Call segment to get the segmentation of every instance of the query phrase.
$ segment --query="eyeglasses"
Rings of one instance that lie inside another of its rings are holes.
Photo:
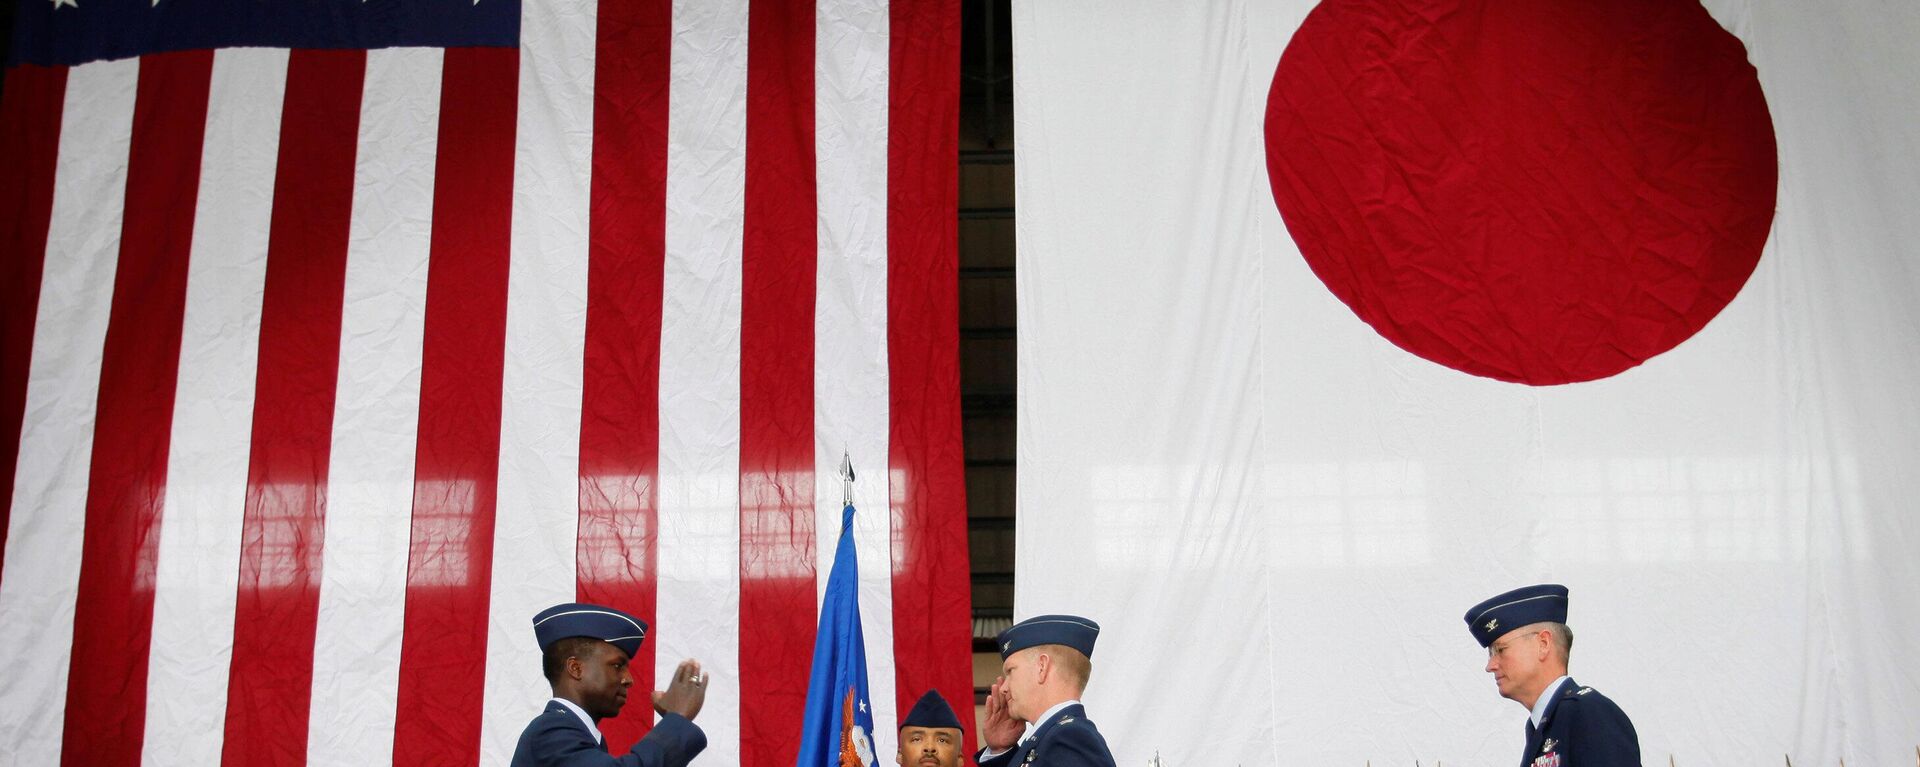
[[[1503,637],[1488,646],[1487,650],[1490,658],[1497,654],[1530,637],[1542,634],[1548,634],[1551,641],[1551,631],[1547,629],[1537,629],[1537,630],[1509,637]]]

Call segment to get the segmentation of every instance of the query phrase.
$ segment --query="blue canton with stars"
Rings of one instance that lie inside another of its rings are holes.
[[[519,41],[520,0],[19,0],[8,64],[69,65],[173,51],[243,47],[330,49],[370,49],[394,47],[516,47]]]

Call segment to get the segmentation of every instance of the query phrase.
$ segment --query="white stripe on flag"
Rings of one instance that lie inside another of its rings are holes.
[[[699,721],[709,740],[702,762],[740,764],[739,555],[740,346],[745,166],[745,110],[748,4],[743,0],[676,0],[673,10],[673,46],[669,93],[667,196],[660,373],[659,530],[658,601],[654,636],[657,680],[667,680],[680,659],[696,657],[713,676]]]
[[[392,759],[410,525],[421,363],[443,53],[437,49],[389,49],[369,52],[364,86],[343,302],[340,359],[331,445],[323,562],[314,648],[312,701],[309,716],[308,764],[320,765],[376,765]]]
[[[6,680],[0,689],[0,762],[12,765],[58,764],[62,741],[66,693],[100,372],[120,240],[138,61],[129,60],[72,67],[68,75],[42,287],[37,313],[3,579],[0,583],[0,665]]]
[[[837,478],[844,450],[855,465],[855,537],[860,577],[859,599],[875,734],[893,733],[895,686],[892,659],[890,509],[887,482],[890,389],[888,378],[887,201],[890,11],[884,3],[822,0],[816,8],[815,134],[818,201],[818,246],[815,330],[816,552],[818,559],[817,593],[824,593],[839,534],[844,489]]]
[[[216,764],[221,760],[232,643],[221,639],[233,635],[240,547],[247,495],[260,322],[288,58],[285,49],[252,48],[217,51],[213,64],[197,206],[191,248],[163,514],[159,538],[142,761],[154,764]]]
[[[514,191],[500,435],[501,444],[481,738],[482,764],[506,764],[521,731],[551,694],[540,668],[529,619],[543,608],[575,598],[581,412],[588,255],[588,223],[595,59],[595,16],[567,3],[529,3],[523,7]],[[645,715],[648,693],[637,690],[632,707]]]

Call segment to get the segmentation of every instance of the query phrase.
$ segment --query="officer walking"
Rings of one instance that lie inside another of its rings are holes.
[[[1579,685],[1566,674],[1573,636],[1567,624],[1568,588],[1554,583],[1519,588],[1487,599],[1469,610],[1464,618],[1475,639],[1489,651],[1485,671],[1493,674],[1500,694],[1530,710],[1522,767],[1640,767],[1638,737],[1629,718],[1615,703],[1592,688]]]

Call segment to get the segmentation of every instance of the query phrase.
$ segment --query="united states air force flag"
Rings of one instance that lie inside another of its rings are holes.
[[[802,742],[797,764],[801,767],[869,767],[876,762],[871,739],[873,724],[868,688],[866,658],[858,602],[858,574],[853,535],[854,505],[844,506],[839,541],[823,599],[806,706]]]

